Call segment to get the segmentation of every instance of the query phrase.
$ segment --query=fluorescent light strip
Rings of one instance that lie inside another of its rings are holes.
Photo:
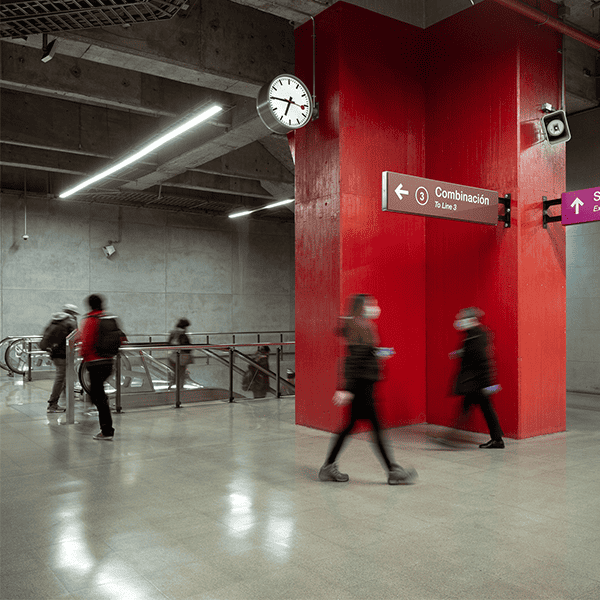
[[[295,202],[295,199],[290,199],[286,200],[274,203],[264,207],[266,209],[268,209],[276,207],[294,202]]]
[[[239,217],[246,216],[256,211],[253,210],[251,211],[243,211],[238,213],[234,213],[229,215],[228,214],[229,218],[235,218]]]
[[[243,211],[237,213],[233,213],[227,216],[230,218],[235,218],[239,217],[246,216],[253,213],[258,211],[272,208],[290,203],[295,202],[295,199],[290,199],[281,201],[268,205],[251,210]]]
[[[215,105],[193,118],[154,141],[133,155],[65,192],[59,195],[60,198],[66,198],[79,191],[135,162],[171,140],[222,111],[223,107]]]

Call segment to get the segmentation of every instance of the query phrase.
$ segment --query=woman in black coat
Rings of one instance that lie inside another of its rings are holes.
[[[347,437],[352,431],[358,420],[369,420],[372,424],[374,440],[380,455],[388,471],[388,484],[393,485],[413,482],[417,475],[415,469],[404,469],[392,461],[391,454],[385,444],[382,436],[373,393],[374,385],[380,378],[380,367],[377,349],[379,338],[374,319],[378,318],[380,311],[376,299],[364,294],[358,294],[350,298],[348,315],[342,319],[342,323],[337,332],[346,339],[348,349],[344,364],[344,390],[338,389],[334,398],[340,404],[351,402],[349,422],[339,434],[333,438],[330,450],[318,476],[321,481],[345,482],[349,480],[349,475],[339,472],[335,461]]]
[[[458,428],[467,421],[471,408],[478,405],[482,411],[490,433],[491,440],[484,444],[480,444],[480,448],[504,449],[503,433],[499,423],[498,418],[489,397],[498,389],[493,385],[494,373],[493,362],[490,355],[488,332],[480,325],[479,318],[484,314],[479,309],[472,307],[460,311],[457,315],[454,325],[456,329],[465,333],[462,349],[451,353],[451,357],[461,357],[461,364],[454,388],[454,394],[464,396],[456,424]]]

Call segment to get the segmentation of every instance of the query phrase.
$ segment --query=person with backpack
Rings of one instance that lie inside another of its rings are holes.
[[[83,323],[79,338],[81,343],[80,352],[89,374],[90,386],[90,398],[93,404],[97,407],[101,431],[92,437],[97,440],[113,440],[115,431],[112,422],[112,418],[107,396],[104,389],[104,384],[112,372],[114,364],[114,358],[118,352],[121,344],[126,338],[119,326],[116,317],[104,313],[104,301],[102,297],[96,294],[91,294],[86,300],[90,310]]]
[[[59,406],[59,399],[65,390],[66,378],[66,339],[71,332],[77,328],[77,323],[76,316],[78,315],[77,306],[70,304],[66,304],[61,311],[54,313],[51,321],[45,329],[43,335],[42,339],[39,345],[41,349],[48,352],[55,366],[56,372],[53,387],[48,402],[47,413],[61,413],[67,410],[63,407]]]

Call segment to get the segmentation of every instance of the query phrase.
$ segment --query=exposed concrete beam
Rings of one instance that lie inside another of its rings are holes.
[[[105,106],[152,116],[177,117],[204,102],[213,101],[231,105],[236,99],[227,94],[127,69],[92,62],[58,54],[49,63],[40,63],[40,50],[3,42],[1,46],[0,65],[0,87],[99,106]]]
[[[171,178],[249,144],[270,134],[257,115],[254,100],[248,100],[238,105],[232,113],[232,125],[230,130],[198,144],[193,140],[187,140],[179,144],[167,147],[159,156],[159,164],[155,171],[139,177],[137,181],[124,185],[125,189],[144,190],[164,182]]]
[[[231,0],[237,3],[277,15],[283,18],[293,21],[296,26],[300,25],[335,3],[338,0]],[[347,2],[395,19],[424,28],[425,10],[425,0],[383,0],[344,0]],[[445,4],[455,4],[461,0],[445,0]],[[432,0],[439,4],[439,0]],[[462,2],[464,8],[464,0]]]
[[[64,100],[4,90],[0,94],[1,107],[0,118],[0,141],[35,148],[57,150],[111,159],[129,149],[136,140],[152,135],[161,130],[161,124],[168,121],[112,109],[79,104]]]
[[[163,185],[175,188],[213,192],[228,194],[239,196],[245,196],[264,199],[272,199],[271,195],[259,182],[248,179],[242,179],[226,176],[203,173],[189,171],[186,173],[165,181]]]
[[[311,16],[315,16],[330,5],[334,4],[336,0],[231,0],[235,3],[273,14],[292,22],[297,26],[308,20]]]
[[[20,168],[84,176],[91,172],[98,171],[106,165],[106,161],[98,158],[63,152],[57,152],[8,144],[1,144],[0,149],[0,166]]]
[[[292,174],[295,173],[295,167],[287,136],[272,134],[269,136],[261,139],[260,143],[267,151],[271,155],[282,164],[285,169]]]
[[[267,181],[261,181],[262,186],[269,192],[274,199],[279,200],[284,200],[288,199],[295,198],[295,188],[294,184],[282,183],[271,182]]]
[[[227,154],[203,164],[192,171],[244,178],[255,180],[280,182],[294,185],[294,174],[276,157],[263,147],[263,143],[271,137],[268,137],[232,151]]]
[[[58,36],[56,53],[95,62],[110,65],[202,87],[254,98],[262,85],[278,73],[294,71],[294,45],[293,26],[281,18],[224,0],[198,0],[188,13],[166,21],[138,24],[127,28],[113,27],[65,33]],[[39,49],[41,59],[42,35],[6,41]]]

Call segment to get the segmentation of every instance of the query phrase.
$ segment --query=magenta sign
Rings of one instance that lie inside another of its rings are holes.
[[[600,221],[600,187],[599,187],[563,193],[561,196],[561,221],[562,225],[568,225],[596,221]]]

